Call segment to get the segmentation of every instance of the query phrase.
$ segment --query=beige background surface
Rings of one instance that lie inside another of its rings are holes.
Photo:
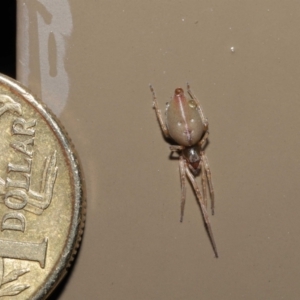
[[[204,1],[87,1],[69,0],[73,28],[66,40],[65,66],[69,81],[68,101],[60,114],[60,118],[77,148],[85,175],[88,203],[87,225],[82,246],[73,271],[52,299],[168,299],[247,299],[299,299],[300,289],[300,141],[299,136],[300,88],[300,3],[296,1]],[[169,160],[168,144],[163,139],[151,106],[152,100],[148,85],[150,81],[155,88],[162,109],[177,86],[184,86],[188,80],[199,99],[210,122],[210,143],[206,150],[211,166],[216,195],[216,214],[211,218],[213,230],[220,255],[219,259],[215,258],[194,196],[189,186],[184,223],[179,222],[180,184],[177,160]],[[27,74],[28,84],[34,92],[41,93],[41,62],[37,44],[37,23],[31,22],[28,38],[30,59],[29,65],[19,62],[18,70],[19,78],[24,80]],[[19,10],[23,2],[32,14],[45,1],[19,1]],[[23,35],[18,54],[25,52]],[[49,69],[54,61],[49,57]],[[50,100],[44,99],[51,106],[55,110]],[[19,15],[20,22],[25,17]]]

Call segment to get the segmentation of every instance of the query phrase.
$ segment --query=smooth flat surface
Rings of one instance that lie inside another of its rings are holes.
[[[299,137],[300,83],[300,4],[294,1],[125,1],[73,1],[69,2],[72,20],[72,28],[65,40],[64,66],[69,80],[67,102],[58,115],[75,144],[81,160],[86,182],[88,209],[86,229],[82,247],[75,265],[61,292],[52,299],[141,299],[145,300],[204,299],[298,299],[300,292],[300,237],[300,141]],[[200,100],[210,124],[210,143],[206,150],[211,166],[216,196],[216,215],[210,218],[220,257],[215,258],[194,196],[189,186],[184,221],[180,224],[180,184],[177,160],[169,160],[169,149],[160,132],[152,106],[152,100],[148,84],[153,83],[162,109],[178,85],[184,87],[187,80]],[[28,48],[18,48],[21,52],[30,49],[30,66],[19,63],[19,79],[29,78],[28,86],[38,94],[41,90],[41,65],[36,26],[31,22]],[[44,1],[24,1],[29,11],[43,14],[47,7]],[[54,60],[49,56],[49,76],[55,79],[55,72],[50,67]]]

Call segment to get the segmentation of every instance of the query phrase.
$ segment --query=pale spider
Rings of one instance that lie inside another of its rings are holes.
[[[155,110],[158,121],[165,138],[170,138],[175,141],[178,145],[170,145],[170,151],[179,153],[179,165],[181,184],[181,212],[180,221],[182,222],[184,213],[184,209],[186,197],[186,175],[191,183],[199,202],[206,227],[216,257],[218,257],[217,247],[213,235],[207,211],[207,185],[209,190],[211,201],[211,206],[212,214],[214,214],[214,193],[211,176],[211,173],[207,157],[204,152],[204,148],[207,142],[209,133],[208,130],[208,122],[204,114],[199,101],[192,92],[187,82],[187,92],[191,99],[187,99],[182,88],[176,88],[173,98],[167,105],[165,115],[167,120],[164,123],[161,111],[158,107],[157,99],[152,85],[149,86],[153,96],[153,107]],[[195,179],[197,175],[201,175],[202,193]]]

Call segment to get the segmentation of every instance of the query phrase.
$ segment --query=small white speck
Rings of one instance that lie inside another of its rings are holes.
[[[185,20],[183,17],[182,19],[183,23]]]
[[[233,54],[235,51],[235,47],[232,46],[230,49],[230,50]]]

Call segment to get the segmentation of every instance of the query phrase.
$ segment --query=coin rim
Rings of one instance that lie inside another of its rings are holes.
[[[53,113],[36,97],[32,95],[30,91],[19,82],[5,75],[0,74],[0,85],[6,85],[12,93],[16,93],[36,109],[40,113],[52,130],[63,148],[70,167],[70,176],[72,180],[72,188],[74,192],[72,221],[66,243],[59,260],[55,265],[55,268],[40,289],[39,288],[31,300],[37,300],[46,299],[61,281],[66,274],[74,259],[81,242],[84,230],[86,210],[86,201],[84,197],[84,182],[78,158],[73,145],[64,128]]]

